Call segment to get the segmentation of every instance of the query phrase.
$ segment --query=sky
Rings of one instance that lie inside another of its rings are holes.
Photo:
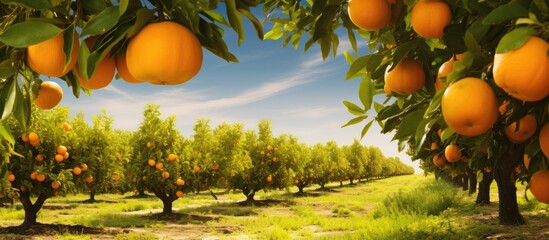
[[[175,86],[162,86],[147,84],[129,84],[122,80],[115,80],[106,88],[93,91],[91,96],[82,93],[78,99],[72,95],[72,91],[62,84],[65,94],[60,106],[70,106],[72,115],[83,111],[89,120],[103,109],[114,118],[114,127],[119,129],[136,130],[142,120],[144,107],[149,103],[160,105],[160,110],[163,116],[175,115],[177,119],[177,127],[185,137],[192,137],[192,128],[197,119],[204,118],[210,119],[212,128],[221,122],[236,123],[243,123],[247,129],[257,129],[257,123],[263,119],[271,120],[273,134],[289,133],[298,137],[300,141],[311,145],[334,140],[340,145],[348,145],[359,138],[364,123],[343,128],[340,127],[353,117],[342,103],[343,99],[359,104],[358,91],[359,79],[344,81],[345,74],[349,66],[342,55],[343,51],[352,49],[345,36],[341,36],[337,56],[323,61],[318,46],[312,47],[307,52],[303,52],[304,38],[299,49],[294,49],[290,46],[283,48],[281,41],[266,40],[260,41],[249,23],[245,21],[246,38],[240,48],[236,42],[238,36],[227,30],[225,38],[231,52],[237,56],[239,63],[228,63],[204,49],[204,58],[200,72],[191,81]],[[394,133],[382,135],[380,127],[375,122],[360,143],[379,147],[385,155],[398,157],[405,163],[414,167],[417,173],[421,171],[418,162],[411,162],[409,157],[403,152],[398,152],[397,142],[391,142]]]

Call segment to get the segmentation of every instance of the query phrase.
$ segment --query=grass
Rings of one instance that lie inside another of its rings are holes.
[[[286,191],[258,192],[255,199],[274,199],[266,206],[239,206],[236,202],[244,200],[244,195],[239,192],[218,192],[218,201],[214,200],[208,192],[187,195],[174,203],[175,212],[180,214],[178,218],[158,220],[149,216],[163,207],[159,199],[153,197],[141,199],[127,198],[131,195],[110,194],[97,196],[102,202],[87,204],[80,204],[89,197],[81,194],[60,197],[48,200],[44,209],[40,212],[38,221],[46,223],[77,224],[92,227],[105,227],[131,229],[140,229],[139,233],[132,232],[110,236],[116,239],[168,239],[179,231],[183,234],[190,232],[194,234],[191,238],[202,238],[207,235],[231,239],[249,238],[256,239],[380,239],[477,239],[504,233],[514,234],[523,238],[538,238],[529,234],[541,231],[537,229],[506,228],[497,224],[497,204],[486,206],[477,206],[474,202],[476,195],[470,196],[465,192],[448,184],[436,180],[431,176],[414,175],[390,178],[340,187],[338,182],[327,186],[331,191],[316,191],[317,185],[304,190],[311,194],[307,197],[294,198],[292,192],[297,192],[296,187]],[[549,219],[549,206],[533,200],[528,202],[523,198],[519,198],[520,209],[531,221],[544,223]],[[19,204],[12,208],[0,208],[0,226],[17,225],[21,223],[24,216]],[[61,232],[56,239],[96,239],[94,235],[74,235]],[[494,181],[491,191],[492,202],[497,201],[497,189]],[[524,187],[518,184],[520,194]],[[529,193],[529,199],[533,199]]]

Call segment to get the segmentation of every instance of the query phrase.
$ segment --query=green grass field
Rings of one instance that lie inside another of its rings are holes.
[[[294,197],[293,193],[298,190],[262,192],[255,196],[261,206],[241,206],[236,203],[245,199],[241,193],[229,193],[219,192],[217,202],[208,193],[187,196],[174,202],[174,214],[170,216],[158,215],[162,207],[161,201],[153,197],[141,199],[132,198],[128,195],[100,195],[96,198],[102,202],[90,204],[80,203],[88,198],[81,194],[49,199],[39,214],[38,222],[59,225],[59,229],[36,236],[40,239],[193,239],[199,238],[228,239],[454,239],[504,238],[508,239],[536,239],[549,237],[549,205],[541,204],[534,200],[528,202],[522,197],[518,198],[521,210],[528,223],[524,226],[514,227],[497,225],[497,190],[495,181],[492,185],[491,197],[493,204],[486,206],[474,205],[476,195],[470,196],[465,192],[448,184],[434,180],[433,176],[411,175],[373,181],[340,187],[336,184],[329,186],[330,191],[317,191],[316,186],[306,189],[307,197]],[[24,214],[21,205],[17,204],[12,208],[0,208],[0,239],[24,239],[28,237],[5,233],[6,227],[21,224]],[[69,225],[82,225],[86,227],[93,227],[93,231],[83,229],[75,232]],[[519,184],[518,196],[524,196],[524,187]]]

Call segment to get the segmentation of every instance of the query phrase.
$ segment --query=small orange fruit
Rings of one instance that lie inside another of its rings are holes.
[[[103,88],[109,85],[114,77],[115,69],[115,59],[107,55],[96,65],[96,69],[87,81],[80,73],[79,69],[77,69],[77,73],[81,86],[85,88],[95,90]],[[96,37],[91,37],[85,40],[87,45],[91,50],[96,41]]]
[[[81,170],[83,171],[87,171],[88,169],[88,165],[84,163],[82,164],[81,165]]]
[[[80,175],[82,171],[83,170],[79,167],[74,167],[73,170],[73,174],[76,175]]]
[[[516,143],[520,143],[525,141],[531,137],[536,131],[537,127],[537,123],[536,118],[532,115],[528,114],[519,120],[521,122],[517,127],[517,122],[514,122],[505,128],[505,133],[510,141]]]
[[[39,182],[44,182],[46,178],[46,175],[42,174],[38,174],[36,177],[36,180]]]
[[[114,181],[116,182],[120,180],[120,176],[118,175],[114,175],[113,178]]]
[[[65,159],[65,160],[69,158],[70,154],[69,156],[69,152],[65,152],[64,156],[63,154],[63,159]]]
[[[39,162],[42,162],[44,158],[45,157],[41,154],[37,154],[39,155],[36,155],[35,160]]]
[[[157,170],[160,170],[164,168],[164,167],[163,163],[156,163],[156,165],[155,166]]]
[[[445,149],[445,156],[448,162],[456,162],[460,160],[462,156],[461,152],[458,146],[454,144],[449,144]]]
[[[90,183],[94,181],[94,177],[91,175],[89,175],[89,176],[84,179],[84,180],[86,183]]]
[[[11,182],[15,181],[15,177],[16,178],[14,174],[13,173],[9,173],[8,176],[8,181]]]
[[[60,185],[61,185],[59,181],[54,181],[53,183],[52,181],[51,187],[54,189],[59,189]]]
[[[441,78],[446,77],[453,71],[454,63],[455,65],[456,60],[458,61],[462,60],[463,56],[463,54],[456,54],[455,57],[455,61],[453,56],[450,60],[449,60],[441,65],[438,72],[437,77],[435,81],[435,87],[437,91],[438,91],[442,89],[448,85],[444,82],[443,82]]]
[[[37,133],[33,132],[32,132],[30,133],[29,133],[28,137],[30,142],[39,142],[40,140],[40,139]]]
[[[67,148],[65,146],[61,145],[57,147],[56,152],[61,155],[63,155],[67,152]]]
[[[165,170],[162,174],[162,176],[165,180],[166,179],[170,177],[170,173],[166,171]]]
[[[430,149],[432,150],[436,150],[438,148],[438,144],[436,142],[432,142]]]
[[[30,175],[30,179],[32,180],[36,180],[38,175],[39,174],[35,171],[33,171]]]
[[[194,173],[198,173],[200,171],[200,167],[196,165],[194,166],[193,167],[193,171]]]
[[[185,181],[182,179],[177,179],[176,181],[176,185],[181,186],[185,185]]]
[[[41,109],[49,109],[53,108],[59,104],[63,96],[63,92],[61,87],[56,82],[50,81],[45,81],[41,83],[41,84],[34,102],[37,107]]]
[[[168,161],[171,162],[175,161],[177,158],[178,157],[174,154],[169,154],[168,157]]]
[[[184,194],[182,191],[176,191],[176,195],[178,198],[182,198]]]
[[[413,59],[409,58],[404,58],[390,71],[391,66],[388,66],[385,73],[385,83],[388,89],[401,95],[408,95],[413,93],[417,91],[423,87],[425,83],[425,74],[423,69],[419,62]]]
[[[56,162],[60,163],[61,162],[64,160],[64,156],[60,154],[56,154],[55,157]]]
[[[537,200],[544,203],[549,204],[549,192],[547,189],[549,185],[549,169],[543,169],[539,171],[538,171],[532,175],[532,176],[529,183],[530,190],[531,192]]]
[[[438,154],[434,156],[432,160],[434,165],[438,167],[441,167],[445,165],[445,161],[446,161],[443,156],[444,155]]]
[[[425,38],[441,38],[444,34],[444,28],[449,25],[452,19],[452,16],[450,8],[446,2],[439,0],[419,0],[413,7],[411,13],[411,24],[414,31],[419,35]]]
[[[29,140],[28,134],[25,134],[21,135],[21,137],[22,141],[26,143],[30,141]]]
[[[366,30],[370,31],[377,30],[381,29],[388,25],[391,21],[391,8],[387,0],[349,0],[348,5],[348,11],[349,17],[354,24],[360,28]]]
[[[269,176],[266,178],[266,182],[269,183],[273,182],[272,181],[272,177],[270,176]]]
[[[156,163],[157,162],[153,159],[149,159],[148,161],[148,165],[151,167],[155,167]]]

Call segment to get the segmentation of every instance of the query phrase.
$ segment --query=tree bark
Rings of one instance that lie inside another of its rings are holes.
[[[25,216],[24,221],[21,225],[21,227],[25,228],[29,228],[37,224],[37,214],[41,208],[48,197],[44,194],[40,194],[38,198],[34,204],[31,202],[30,198],[30,194],[27,190],[26,192],[21,192],[20,197],[20,201],[22,204],[25,212]]]
[[[476,201],[477,204],[482,205],[490,204],[490,186],[493,181],[493,174],[491,173],[486,172],[483,170],[481,171],[483,176],[481,181],[479,184],[479,189]]]
[[[475,172],[471,170],[469,172],[468,170],[469,182],[469,195],[471,195],[476,192],[477,188],[477,177]]]
[[[303,188],[304,190],[304,185],[298,184],[298,186],[297,186],[299,190],[298,192],[299,194],[303,194],[304,193]]]
[[[340,187],[343,187],[343,181],[340,181]]]
[[[354,183],[354,179],[352,178],[350,178],[350,185],[353,185]]]
[[[522,159],[524,154],[524,144],[515,144],[509,143],[508,147],[505,152],[500,156],[499,163],[500,163],[494,172],[494,177],[498,186],[499,204],[499,223],[505,225],[518,225],[525,224],[524,218],[520,213],[518,207],[515,182],[516,182],[516,178],[514,169],[518,164],[520,159]]]
[[[171,194],[167,194],[163,191],[159,190],[155,190],[154,192],[157,197],[163,202],[163,214],[172,214],[173,212],[172,208],[173,204],[173,201],[178,198],[173,193]]]
[[[163,212],[161,213],[166,214],[171,214],[173,213],[172,204],[173,203],[170,199],[164,198],[166,199],[162,199],[163,205]]]
[[[469,186],[469,176],[467,174],[463,174],[461,177],[462,189],[463,191],[467,191]]]

